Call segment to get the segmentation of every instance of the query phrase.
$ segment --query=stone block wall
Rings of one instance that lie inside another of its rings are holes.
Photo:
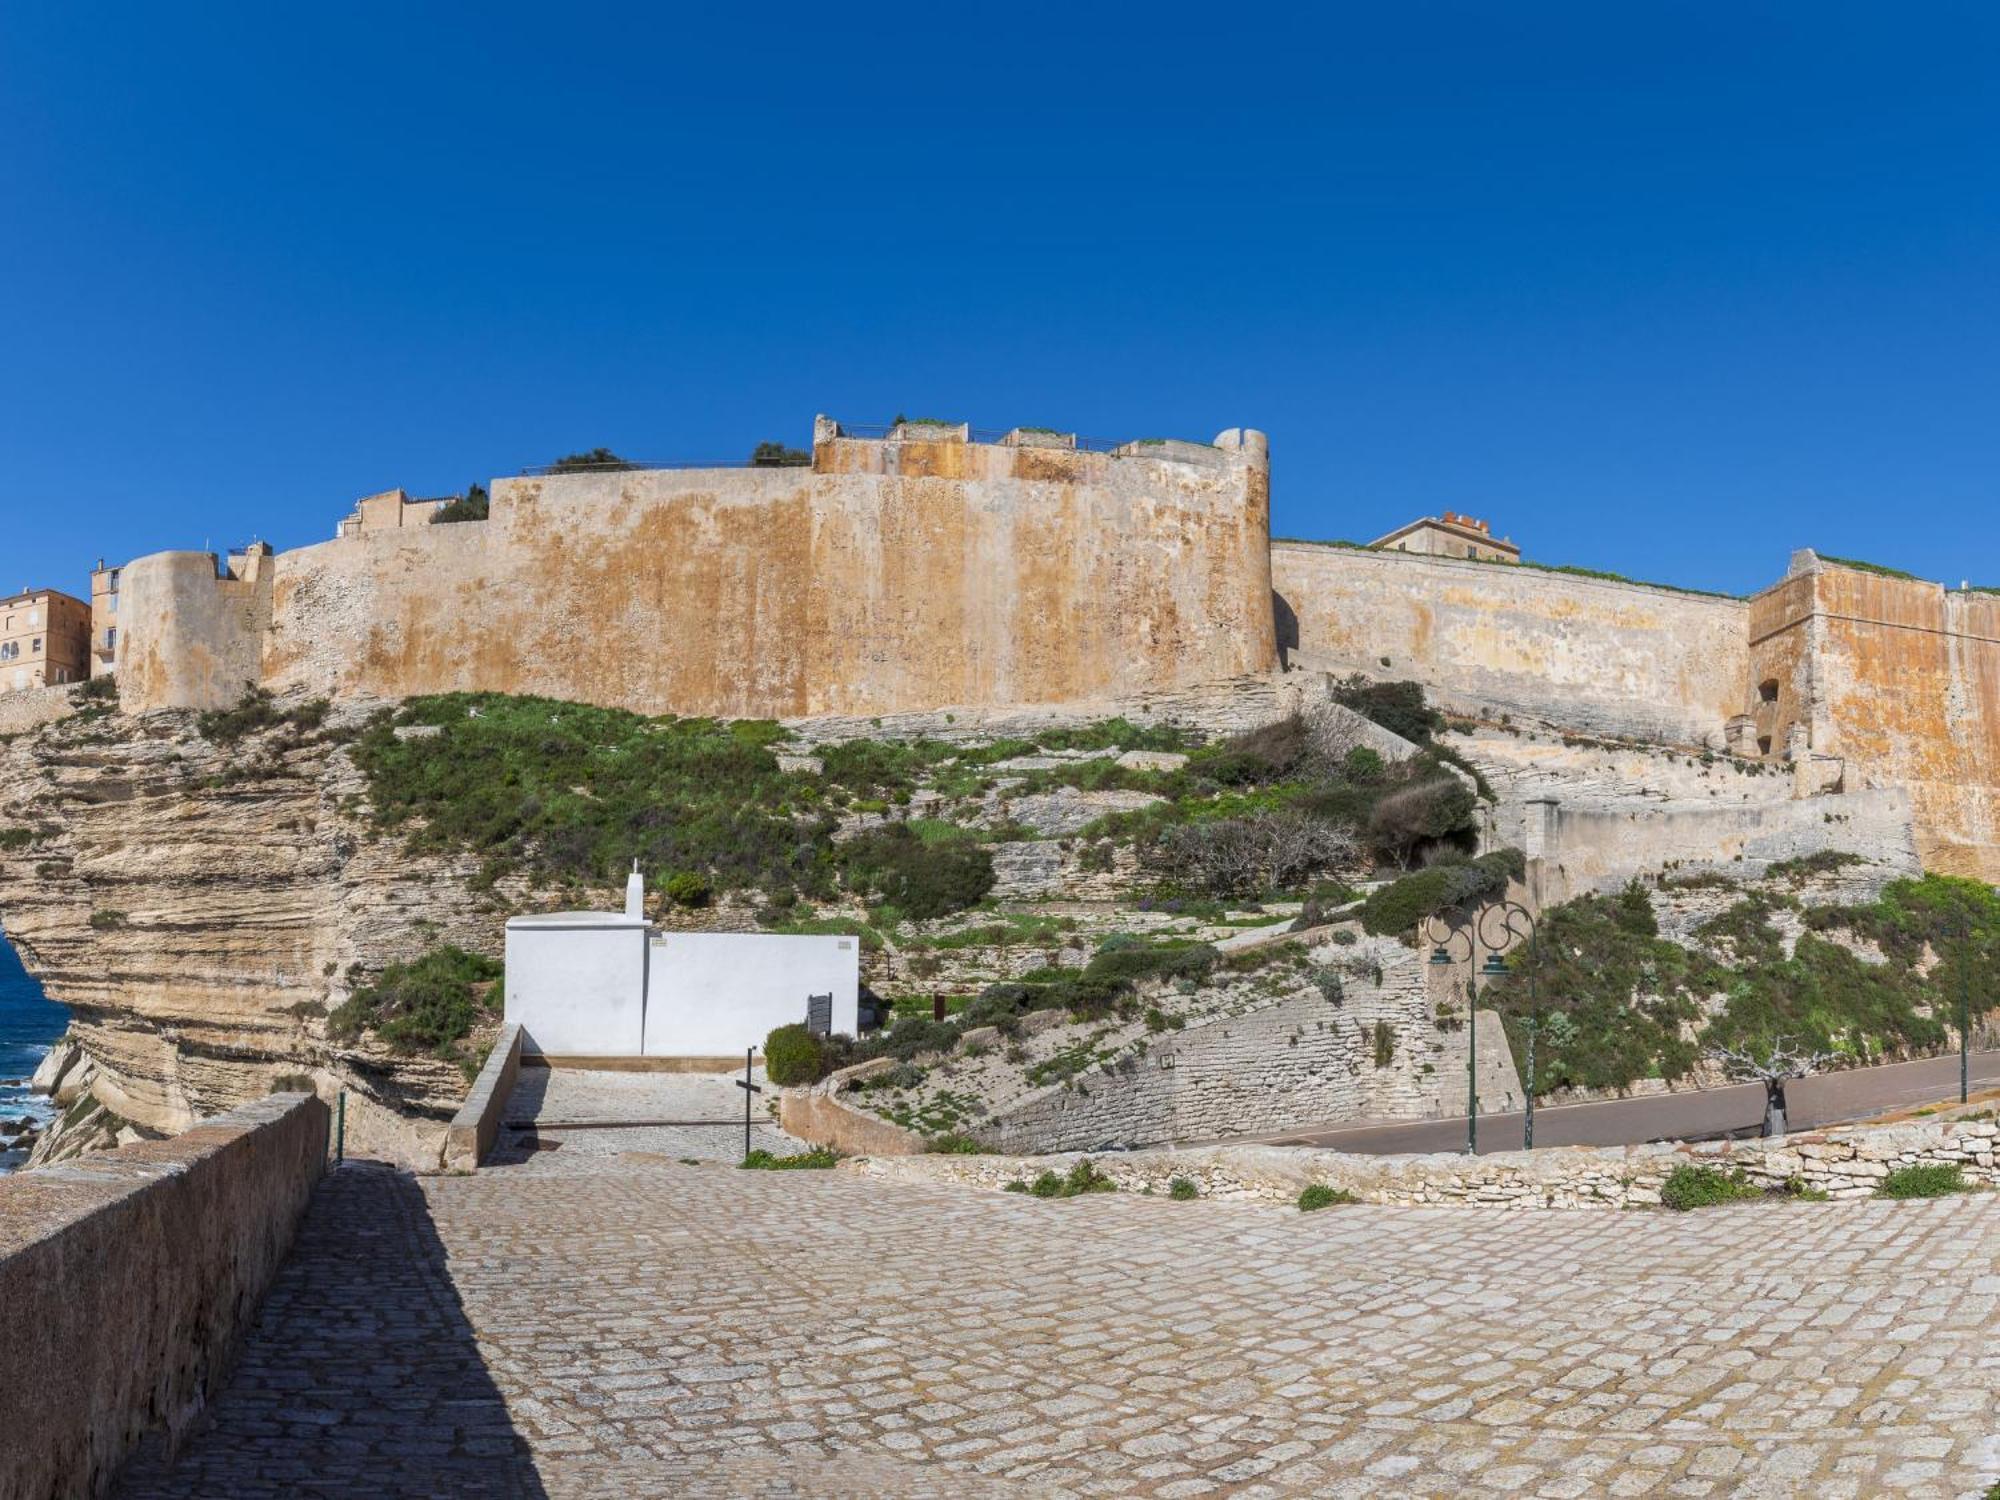
[[[277,1095],[206,1121],[173,1140],[142,1144],[0,1179],[0,1348],[7,1355],[0,1385],[0,1496],[84,1496],[107,1494],[120,1462],[150,1433],[172,1445],[198,1419],[209,1396],[222,1389],[242,1336],[289,1247],[325,1161],[329,1110],[311,1095]]]
[[[1312,667],[1422,682],[1440,702],[1468,712],[1516,715],[1581,731],[1695,745],[1719,738],[1726,722],[1742,710],[1749,676],[1745,601],[1531,568],[1282,540],[1271,547],[1280,648]]]
[[[1176,457],[939,441],[865,442],[834,435],[816,443],[812,468],[630,471],[497,480],[488,521],[362,532],[267,559],[268,613],[261,624],[244,610],[263,596],[214,575],[206,554],[161,554],[125,569],[121,658],[128,709],[219,706],[240,696],[245,654],[255,678],[276,690],[387,697],[464,689],[539,694],[649,712],[755,717],[931,711],[942,705],[1032,704],[1127,696],[1271,670],[1276,662],[1270,599],[1267,454],[1245,440]]]
[[[0,736],[19,734],[69,716],[76,711],[73,700],[75,684],[60,684],[0,693]]]

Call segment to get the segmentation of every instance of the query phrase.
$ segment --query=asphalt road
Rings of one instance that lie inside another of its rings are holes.
[[[1764,1086],[1753,1084],[1615,1101],[1537,1108],[1535,1119],[1536,1146],[1632,1144],[1658,1140],[1718,1138],[1729,1135],[1755,1135],[1762,1128]],[[1956,1099],[1960,1060],[1952,1056],[1824,1074],[1795,1081],[1787,1086],[1788,1126],[1794,1131],[1866,1117],[1899,1107]],[[1259,1139],[1276,1144],[1321,1146],[1368,1155],[1462,1150],[1466,1142],[1466,1119],[1460,1115],[1441,1119],[1308,1128]],[[1523,1114],[1482,1114],[1477,1125],[1480,1152],[1522,1149]],[[1970,1074],[1973,1092],[2000,1085],[2000,1050],[1972,1053]]]

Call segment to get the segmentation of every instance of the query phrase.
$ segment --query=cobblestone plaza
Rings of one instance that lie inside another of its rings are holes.
[[[212,1423],[170,1470],[147,1458],[127,1472],[124,1495],[1277,1496],[1979,1495],[2000,1472],[2000,1197],[1848,1204],[1760,1203],[1687,1214],[1348,1207],[1319,1212],[1115,1194],[1052,1202],[956,1187],[879,1183],[841,1172],[747,1172],[645,1152],[611,1153],[598,1138],[590,1151],[545,1150],[475,1176],[417,1178],[353,1163],[329,1178]]]

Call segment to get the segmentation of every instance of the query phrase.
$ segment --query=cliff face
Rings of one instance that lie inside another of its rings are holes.
[[[495,954],[503,929],[489,902],[466,893],[466,870],[447,858],[406,859],[398,842],[369,837],[344,736],[372,707],[349,702],[313,730],[285,724],[224,745],[202,738],[192,714],[77,716],[0,744],[0,922],[30,972],[73,1011],[72,1034],[96,1072],[37,1151],[39,1161],[96,1143],[126,1122],[145,1132],[171,1133],[305,1074],[324,1097],[348,1088],[351,1145],[410,1161],[435,1160],[434,1141],[465,1089],[458,1066],[426,1057],[395,1057],[370,1041],[336,1046],[326,1038],[325,1013],[347,996],[350,965],[370,971],[444,941]]]

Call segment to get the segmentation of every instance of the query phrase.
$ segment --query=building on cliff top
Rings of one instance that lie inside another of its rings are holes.
[[[0,693],[85,680],[89,675],[90,606],[79,599],[57,590],[26,590],[0,601]]]
[[[1520,548],[1505,538],[1493,539],[1488,521],[1447,511],[1440,517],[1424,517],[1400,527],[1370,544],[1371,548],[1507,563],[1520,562]]]

